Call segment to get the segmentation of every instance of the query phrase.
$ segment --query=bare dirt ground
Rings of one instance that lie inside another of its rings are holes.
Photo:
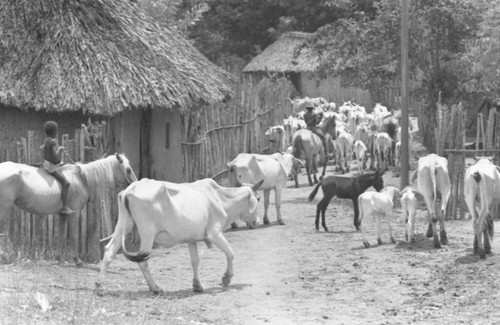
[[[221,279],[226,267],[225,255],[216,248],[210,249],[200,243],[201,268],[200,273],[206,292],[197,295],[191,290],[192,272],[187,245],[157,250],[150,261],[152,275],[165,293],[159,297],[151,295],[137,264],[128,261],[121,255],[112,264],[104,285],[104,295],[98,295],[94,292],[99,266],[94,264],[79,268],[71,264],[22,261],[0,266],[0,324],[410,324],[500,324],[500,242],[493,241],[493,254],[482,260],[472,254],[472,226],[470,220],[448,221],[447,226],[450,244],[441,249],[434,249],[431,240],[423,235],[426,229],[426,212],[422,205],[418,212],[415,244],[409,245],[404,242],[404,229],[400,217],[400,207],[397,202],[393,223],[397,244],[391,244],[384,224],[383,245],[377,245],[374,221],[368,220],[369,239],[372,245],[368,250],[363,247],[361,236],[353,227],[353,210],[351,201],[334,199],[327,211],[327,222],[331,233],[317,232],[313,228],[316,204],[322,197],[321,190],[312,204],[306,200],[312,188],[306,185],[306,177],[301,175],[301,188],[289,187],[283,194],[282,211],[286,225],[276,225],[274,205],[270,206],[272,224],[253,230],[243,228],[225,233],[235,252],[233,281],[227,289],[221,288]],[[399,185],[400,180],[390,171],[384,176],[386,185]],[[37,292],[46,297],[49,308],[44,313],[36,298]]]

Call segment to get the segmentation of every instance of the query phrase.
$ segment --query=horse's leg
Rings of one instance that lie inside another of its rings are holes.
[[[212,237],[212,241],[219,249],[225,253],[227,260],[227,269],[225,273],[222,278],[222,283],[224,287],[227,287],[230,283],[233,276],[233,264],[234,254],[232,249],[224,236],[222,232]]]
[[[198,242],[190,242],[189,244],[188,242],[188,247],[191,259],[191,262],[193,270],[193,291],[196,292],[203,292],[203,289],[204,290],[199,278],[199,270],[200,258],[198,254],[197,243]]]
[[[318,183],[317,174],[318,167],[317,166],[317,161],[318,157],[317,156],[313,156],[312,161],[312,171],[314,184],[316,184]]]
[[[67,220],[69,216],[67,215],[58,215],[58,239],[57,246],[56,259],[60,261],[66,260],[65,259],[66,254],[65,254],[68,247],[68,237],[67,232],[68,220]]]
[[[329,160],[325,158],[323,166],[323,170],[322,172],[321,179],[323,179],[326,173],[327,161]]]
[[[68,225],[69,247],[69,251],[77,267],[78,266],[82,266],[83,262],[79,256],[78,246],[79,222],[81,210],[79,211],[75,210],[76,213],[70,214],[67,218]]]
[[[270,189],[266,189],[265,191],[264,189],[264,212],[263,223],[267,225],[268,224],[269,224],[268,214],[268,210],[270,198]]]
[[[308,179],[309,185],[312,186],[313,184],[313,182],[311,176],[311,160],[313,160],[309,157],[306,157],[306,172]]]
[[[278,224],[282,225],[286,225],[285,224],[281,215],[280,209],[281,205],[281,194],[282,188],[280,187],[278,187],[274,189],[275,195],[275,202],[277,217]]]

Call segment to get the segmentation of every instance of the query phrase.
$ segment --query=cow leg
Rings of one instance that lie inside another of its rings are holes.
[[[195,242],[190,242],[192,243],[188,243],[188,247],[191,259],[191,262],[193,270],[193,291],[196,292],[203,292],[203,289],[204,290],[199,278],[199,269],[200,259],[198,254],[197,243]]]
[[[486,228],[483,232],[484,242],[484,246],[483,244],[485,254],[491,254],[491,247],[490,240],[489,236],[488,231]]]
[[[265,191],[264,189],[264,212],[263,223],[267,225],[269,224],[268,211],[269,204],[270,198],[270,189],[266,189]]]
[[[352,200],[354,209],[354,222],[353,222],[356,229],[357,230],[359,231],[360,229],[359,224],[360,226],[359,217],[359,213],[360,215],[359,209],[358,202],[357,198],[356,198]]]
[[[441,206],[439,219],[440,223],[440,238],[441,244],[446,245],[448,245],[448,241],[447,234],[445,228],[446,207],[448,202],[449,194],[447,195],[441,195],[445,197],[442,201]]]
[[[392,231],[391,218],[393,217],[390,212],[388,215],[388,220],[387,218],[389,231],[391,243],[395,244],[396,242],[395,238],[393,236]]]
[[[233,264],[234,254],[232,249],[224,236],[222,232],[212,237],[212,241],[219,249],[225,253],[227,260],[227,269],[225,273],[222,278],[222,283],[224,287],[227,287],[230,283],[233,276]]]
[[[429,219],[428,228],[426,233],[426,237],[429,238],[433,237],[433,230],[432,223]]]
[[[364,212],[361,212],[360,215],[359,219],[360,221],[359,227],[361,231],[362,234],[363,244],[365,248],[369,248],[371,246],[366,238],[366,234],[365,227],[366,221],[364,217]]]
[[[277,216],[277,220],[280,225],[285,225],[285,224],[282,217],[280,212],[281,202],[281,193],[282,189],[280,188],[275,188],[274,193],[275,191],[275,204]]]
[[[409,223],[409,242],[414,242],[415,240],[414,234],[415,222],[415,214],[411,214],[410,216]]]
[[[121,245],[121,239],[122,233],[117,225],[115,232],[112,237],[108,244],[105,246],[105,250],[103,258],[101,264],[100,272],[98,278],[98,279],[95,283],[96,289],[100,288],[104,279],[110,264],[116,257],[116,252],[120,249]]]
[[[437,228],[437,219],[435,213],[432,213],[430,216],[430,221],[432,225],[432,229],[434,246],[436,248],[441,248],[441,244],[439,238]]]
[[[162,291],[155,282],[152,277],[149,269],[148,262],[149,261],[144,261],[138,263],[140,269],[147,282],[150,289],[150,292],[156,295],[161,295]]]
[[[381,213],[377,213],[376,215],[377,223],[377,241],[378,245],[382,245],[383,243],[381,236],[382,220],[382,215]]]

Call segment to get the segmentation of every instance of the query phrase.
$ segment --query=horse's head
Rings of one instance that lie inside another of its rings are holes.
[[[333,115],[326,118],[325,117],[324,124],[324,132],[330,134],[332,140],[335,140],[337,136],[336,123],[336,119],[334,115]]]
[[[128,159],[124,154],[115,153],[115,156],[118,162],[119,167],[122,173],[123,178],[117,178],[118,174],[115,174],[115,182],[118,183],[125,183],[128,185],[138,180],[132,168]]]

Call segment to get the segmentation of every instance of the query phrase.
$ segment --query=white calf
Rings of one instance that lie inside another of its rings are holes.
[[[358,168],[359,173],[362,174],[363,172],[364,165],[367,149],[366,145],[360,140],[356,140],[354,143],[353,148]]]
[[[359,213],[359,225],[362,233],[363,243],[366,248],[371,247],[365,236],[365,222],[366,224],[365,216],[374,215],[377,217],[377,241],[380,246],[382,244],[381,235],[381,219],[382,217],[387,219],[391,243],[396,242],[392,234],[391,220],[393,213],[393,201],[394,195],[399,193],[399,189],[393,186],[384,187],[380,192],[368,191],[363,193],[358,197]]]
[[[414,233],[415,221],[417,206],[417,199],[415,193],[411,187],[407,186],[401,191],[402,195],[400,200],[402,208],[402,218],[405,225],[405,237],[407,242],[409,243],[414,241]]]

